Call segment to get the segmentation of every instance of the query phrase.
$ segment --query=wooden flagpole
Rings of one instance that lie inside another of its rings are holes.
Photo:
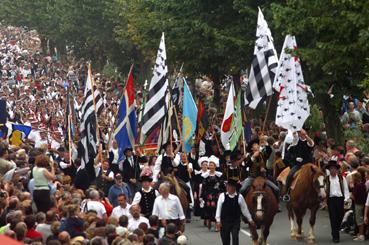
[[[107,156],[108,158],[109,154],[109,149],[112,138],[112,136],[114,133],[116,127],[117,121],[117,117],[119,113],[119,107],[118,107],[116,112],[114,116],[114,120],[111,124],[111,130],[109,134],[108,144],[107,145],[105,148]],[[133,69],[134,64],[132,63],[127,77],[127,81],[124,88],[122,96],[120,97],[120,101],[122,101],[122,99],[124,96],[126,89],[129,78],[131,73]]]
[[[265,134],[265,130],[268,114],[269,112],[272,99],[272,94],[270,97],[269,95],[268,101],[267,108],[264,120],[262,129],[262,133]]]
[[[71,124],[71,118],[69,113],[68,118],[68,137],[69,153],[69,162],[71,166],[72,162],[72,147],[71,132],[71,128],[70,130]]]

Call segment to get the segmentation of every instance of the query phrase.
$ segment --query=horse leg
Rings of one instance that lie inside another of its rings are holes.
[[[288,214],[290,222],[290,233],[291,239],[295,239],[296,237],[296,231],[295,220],[295,216],[293,212],[289,207],[288,209]]]
[[[297,229],[297,233],[296,238],[297,240],[301,240],[303,238],[303,234],[302,227],[303,218],[305,211],[304,212],[300,212],[296,213],[296,217],[297,227],[298,225]]]
[[[251,226],[251,225],[249,226],[252,240],[252,244],[255,245],[259,245],[258,240],[258,235],[256,226]]]
[[[265,239],[264,238],[264,232],[265,226],[263,225],[265,224],[261,225],[260,230],[260,235],[258,241],[260,245],[262,245],[263,244]]]
[[[314,231],[314,227],[316,220],[316,216],[318,208],[318,206],[314,207],[310,210],[310,217],[309,222],[310,226],[309,233],[307,238],[307,242],[311,244],[316,242]]]
[[[262,245],[267,245],[267,239],[269,235],[270,231],[270,228],[271,224],[268,224],[264,226],[263,233],[263,241]]]

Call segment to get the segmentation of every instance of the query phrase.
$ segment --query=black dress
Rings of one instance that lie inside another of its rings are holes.
[[[194,202],[194,215],[203,218],[203,208],[200,207],[200,203],[199,196],[200,186],[202,183],[204,179],[202,176],[203,173],[204,175],[207,171],[204,172],[195,170],[194,172],[193,179],[192,178],[193,182]]]
[[[204,219],[208,219],[212,221],[215,221],[215,217],[217,205],[218,198],[220,194],[220,193],[224,191],[224,184],[222,176],[220,172],[216,172],[216,174],[214,175],[207,174],[203,175],[204,181],[203,179],[202,186],[202,197],[205,203],[204,204],[204,213],[203,217]]]

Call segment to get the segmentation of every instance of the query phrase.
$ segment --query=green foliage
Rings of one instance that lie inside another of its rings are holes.
[[[311,106],[310,111],[310,115],[306,122],[305,121],[306,126],[310,129],[311,132],[317,132],[322,130],[323,128],[324,130],[324,120],[323,120],[321,112],[316,104],[315,104]]]

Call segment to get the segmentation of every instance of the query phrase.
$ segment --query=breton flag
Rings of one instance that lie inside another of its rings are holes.
[[[221,140],[222,144],[225,149],[226,150],[230,150],[230,139],[232,135],[232,128],[235,109],[235,102],[236,98],[235,93],[233,82],[231,82],[231,86],[230,87],[228,96],[224,115],[221,127]]]
[[[159,135],[157,144],[159,153],[163,145],[171,141],[171,137],[174,136],[169,132],[173,131],[172,125],[173,125],[172,121],[173,111],[173,104],[171,99],[171,95],[169,91],[167,91],[165,95],[165,100],[164,109],[165,113],[160,129],[160,133]]]
[[[119,161],[124,159],[124,150],[128,148],[134,148],[136,136],[137,136],[137,122],[136,113],[134,85],[133,77],[131,68],[128,78],[125,90],[119,107],[118,118],[118,123],[116,128],[114,132],[114,137],[118,144]]]
[[[184,89],[184,77],[180,76],[179,75],[176,79],[172,89],[172,100],[175,107],[176,105],[177,110],[180,108],[182,108],[183,99]]]
[[[161,39],[158,51],[152,78],[150,84],[148,95],[143,113],[141,133],[146,136],[150,134],[150,132],[160,125],[164,117],[166,112],[165,107],[165,97],[168,86],[167,74],[168,70],[166,63],[166,52],[165,45],[164,34],[163,32]]]
[[[254,109],[255,109],[259,102],[266,97],[273,94],[272,83],[274,80],[276,69],[278,64],[278,60],[277,53],[274,47],[272,35],[267,23],[259,7],[258,19],[257,24],[256,39],[253,58],[248,83],[245,94],[245,104]]]
[[[93,88],[92,76],[91,71],[91,67],[89,64],[88,74],[85,86],[84,99],[81,106],[81,115],[80,134],[81,140],[80,144],[81,164],[81,168],[85,168],[86,164],[91,160],[92,160],[96,157],[97,153],[96,145],[98,144],[98,141],[96,133],[97,127],[97,115],[102,111],[103,107],[103,100],[98,90]]]
[[[293,51],[296,51],[297,47],[296,41],[294,36],[287,35],[283,46],[273,87],[279,94],[278,99],[278,103],[276,117],[276,125],[291,131],[293,132],[301,130],[305,121],[308,117],[310,113],[310,109],[308,99],[308,95],[311,91],[309,86],[305,85],[301,67],[300,60]]]
[[[197,115],[198,110],[188,85],[186,81],[184,79],[184,95],[183,99],[182,128],[182,132],[184,144],[185,152],[191,152],[191,148],[194,143],[194,136],[196,127]]]

